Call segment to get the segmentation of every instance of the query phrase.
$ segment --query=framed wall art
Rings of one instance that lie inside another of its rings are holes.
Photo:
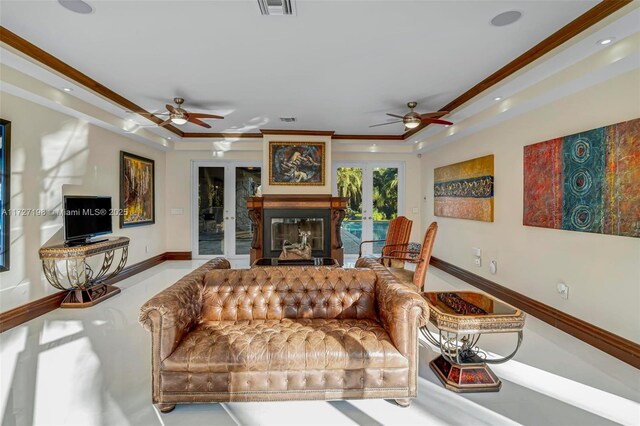
[[[301,185],[324,186],[325,182],[325,144],[321,142],[269,142],[269,185]]]
[[[640,118],[603,127],[530,145],[524,147],[524,188],[523,225],[530,226],[640,238]]]
[[[434,169],[434,215],[439,216],[493,222],[494,196],[494,155],[488,155],[482,157]]]
[[[133,154],[121,151],[120,180],[120,227],[122,228],[134,226],[147,225],[155,223],[155,192],[154,183],[155,179],[154,160],[146,158]]]
[[[1,215],[0,220],[0,272],[8,271],[10,266],[10,181],[11,173],[10,168],[11,150],[11,122],[0,118],[0,211]]]

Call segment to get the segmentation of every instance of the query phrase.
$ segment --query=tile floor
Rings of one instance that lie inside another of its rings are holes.
[[[122,293],[92,308],[81,310],[56,310],[0,335],[0,416],[2,425],[255,425],[351,425],[355,424],[378,425],[575,425],[640,424],[640,374],[637,370],[563,333],[532,317],[528,317],[523,345],[513,361],[493,367],[504,383],[500,393],[455,394],[444,389],[427,365],[436,354],[427,346],[421,348],[419,395],[410,408],[402,408],[384,400],[371,400],[265,403],[233,403],[178,406],[171,414],[161,414],[150,404],[150,336],[137,322],[139,307],[149,298],[197,266],[202,261],[180,262],[167,262],[121,282]],[[507,336],[483,336],[483,347],[494,353],[506,354],[514,342]],[[434,269],[428,273],[443,274]]]

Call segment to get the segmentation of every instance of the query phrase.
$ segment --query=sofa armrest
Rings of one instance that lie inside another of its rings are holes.
[[[373,268],[377,276],[376,289],[376,296],[380,320],[383,326],[389,334],[396,348],[407,358],[411,358],[415,356],[418,332],[418,328],[427,324],[429,317],[429,308],[426,302],[416,290],[399,281],[383,266],[378,264]]]
[[[187,275],[171,286],[156,295],[144,304],[141,308],[139,320],[143,327],[152,333],[152,345],[154,356],[159,355],[158,363],[162,361],[172,353],[187,332],[199,321],[202,303],[203,283],[205,274],[214,269],[230,269],[230,264],[226,259],[217,258],[208,262]]]

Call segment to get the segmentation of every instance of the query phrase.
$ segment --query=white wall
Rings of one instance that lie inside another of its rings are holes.
[[[9,94],[2,92],[0,100],[0,117],[12,122],[11,157],[11,209],[61,209],[63,194],[96,195],[112,196],[112,208],[119,208],[119,177],[120,149],[155,160],[156,182],[156,224],[119,230],[119,217],[113,217],[113,234],[131,238],[128,265],[136,263],[165,251],[165,216],[163,207],[165,203],[165,153],[133,141],[122,136]],[[44,217],[31,216],[21,217],[11,217],[10,229],[10,271],[0,273],[0,311],[4,311],[57,291],[44,278],[38,252],[40,246],[63,242],[62,217],[49,215]]]
[[[634,341],[640,341],[640,308],[640,239],[523,226],[523,146],[561,136],[640,117],[640,99],[637,95],[640,84],[640,72],[633,71],[508,121],[424,154],[422,162],[422,178],[426,200],[423,206],[423,230],[432,220],[437,220],[439,228],[433,255],[570,314]],[[433,216],[433,168],[486,155],[495,154],[495,222],[489,223]],[[427,278],[426,288],[433,289],[445,286],[443,282],[454,280],[449,275],[430,273]],[[563,281],[570,287],[568,300],[562,300],[556,291],[558,281]],[[471,247],[480,247],[483,252],[483,267],[475,267]],[[489,262],[494,259],[498,261],[498,274],[492,276],[488,271]]]

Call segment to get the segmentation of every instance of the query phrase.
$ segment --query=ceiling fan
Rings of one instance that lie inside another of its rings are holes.
[[[417,127],[422,123],[432,124],[452,125],[453,123],[448,121],[439,119],[441,117],[449,113],[449,111],[428,112],[428,113],[421,114],[414,112],[414,108],[418,105],[416,101],[407,102],[407,106],[412,110],[403,116],[391,113],[387,113],[387,115],[393,117],[401,119],[401,120],[394,121],[373,125],[368,127],[375,127],[402,122],[403,122],[406,129],[412,129]]]
[[[169,115],[169,118],[158,125],[163,126],[170,124],[182,125],[188,122],[207,128],[212,128],[209,124],[201,120],[210,118],[219,119],[224,119],[224,117],[222,116],[210,114],[189,112],[182,108],[182,104],[184,103],[184,99],[179,97],[172,99],[176,105],[176,107],[169,104],[166,104],[167,113],[155,113],[137,112],[142,115]]]

